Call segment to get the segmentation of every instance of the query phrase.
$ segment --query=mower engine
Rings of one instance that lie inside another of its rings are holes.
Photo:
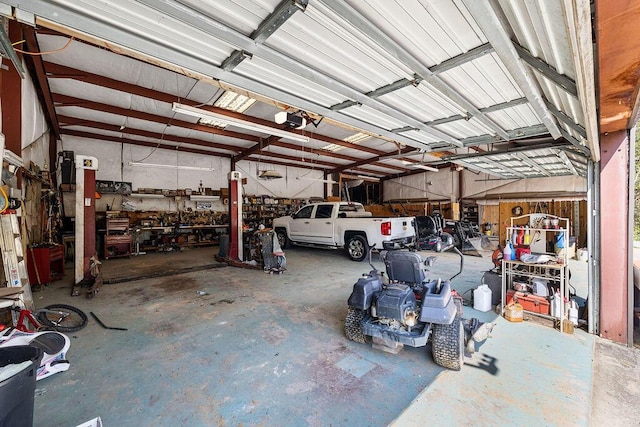
[[[387,285],[378,295],[374,303],[371,308],[371,315],[376,318],[377,322],[388,326],[393,329],[398,330],[403,328],[410,332],[413,327],[417,324],[419,317],[419,309],[413,289],[409,286],[405,284],[396,283]]]

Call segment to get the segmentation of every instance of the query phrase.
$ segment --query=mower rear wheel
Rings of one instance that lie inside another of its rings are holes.
[[[432,355],[435,362],[439,365],[452,370],[458,371],[462,368],[464,361],[465,333],[463,324],[460,318],[456,317],[452,323],[448,325],[437,324],[433,325],[432,340]]]
[[[368,338],[364,334],[362,325],[362,321],[364,317],[364,311],[362,310],[351,307],[348,307],[347,314],[345,320],[345,332],[346,336],[349,340],[361,343],[366,343]]]

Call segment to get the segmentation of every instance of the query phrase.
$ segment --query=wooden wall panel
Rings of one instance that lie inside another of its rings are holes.
[[[587,223],[586,201],[551,201],[545,202],[504,202],[499,204],[499,221],[500,241],[503,245],[506,239],[506,228],[510,223],[510,218],[514,215],[512,210],[518,206],[522,207],[523,215],[533,213],[542,213],[559,216],[565,218],[569,218],[571,227],[570,234],[571,237],[576,237],[576,249],[586,245]],[[577,211],[578,224],[576,228],[574,224],[576,215]]]

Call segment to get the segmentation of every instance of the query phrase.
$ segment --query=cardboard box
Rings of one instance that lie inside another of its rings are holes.
[[[548,300],[544,297],[533,295],[528,293],[520,292],[513,290],[507,290],[506,305],[518,302],[522,306],[524,310],[545,315],[550,315],[550,305]]]

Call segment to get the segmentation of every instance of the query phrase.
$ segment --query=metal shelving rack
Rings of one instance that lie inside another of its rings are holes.
[[[556,261],[542,264],[526,263],[519,260],[502,260],[502,287],[501,314],[504,315],[506,300],[507,288],[512,286],[514,276],[526,277],[530,280],[541,278],[558,285],[560,294],[563,299],[558,317],[525,310],[527,313],[542,317],[559,321],[559,326],[561,333],[564,329],[562,320],[566,317],[564,300],[568,295],[568,256],[569,234],[569,219],[545,214],[530,214],[510,218],[510,225],[506,228],[507,236],[512,236],[514,230],[519,230],[528,224],[531,237],[531,242],[527,245],[513,246],[517,247],[525,247],[530,249],[531,253],[551,255],[556,256]],[[547,245],[549,241],[549,235],[554,236],[558,233],[563,233],[564,248],[558,253],[548,251]]]

